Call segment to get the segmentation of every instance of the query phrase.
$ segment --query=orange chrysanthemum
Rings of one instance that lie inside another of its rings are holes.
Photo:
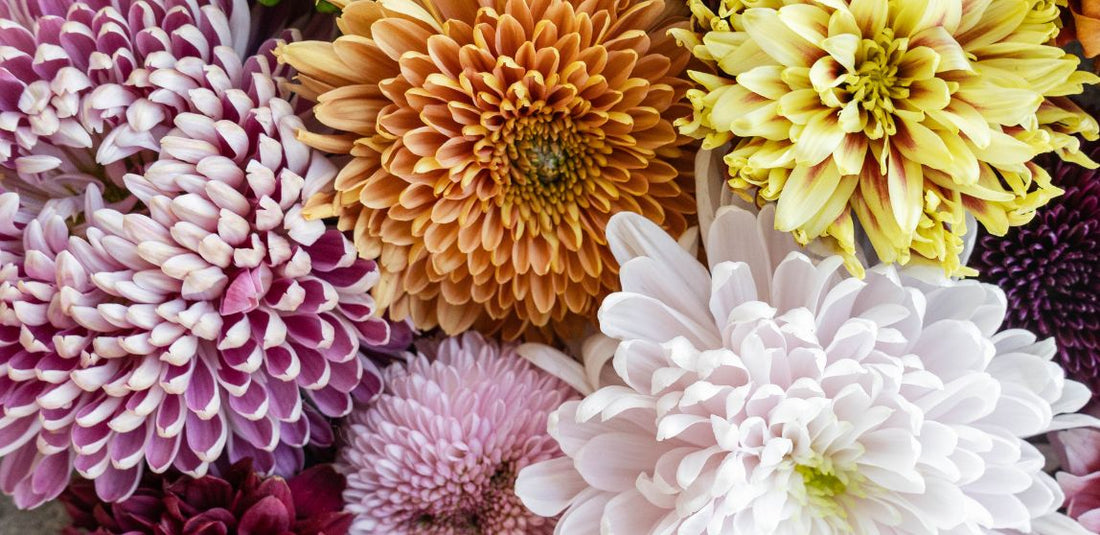
[[[611,215],[624,210],[643,214],[677,234],[685,229],[692,212],[689,139],[676,133],[671,122],[692,112],[681,98],[689,86],[683,76],[690,55],[668,35],[669,28],[688,26],[676,0],[356,0],[342,3],[341,36],[333,42],[303,42],[287,45],[279,54],[300,72],[300,94],[317,101],[316,117],[337,134],[301,133],[303,140],[319,149],[352,156],[329,190],[315,195],[307,207],[309,217],[338,217],[341,229],[352,230],[361,255],[378,259],[383,276],[374,292],[379,305],[397,319],[411,317],[417,326],[455,333],[474,327],[516,338],[532,327],[561,328],[593,314],[602,297],[617,287],[616,265],[604,239],[604,226]]]

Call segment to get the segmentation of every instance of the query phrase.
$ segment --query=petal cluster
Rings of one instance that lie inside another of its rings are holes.
[[[715,535],[802,533],[906,534],[1079,533],[1057,529],[1069,520],[1054,514],[1064,498],[1053,478],[1043,472],[1044,456],[1024,438],[1049,430],[1088,400],[1087,388],[1063,378],[1063,370],[1052,361],[1054,345],[1022,330],[998,331],[1004,315],[1004,296],[995,287],[975,282],[920,282],[885,266],[870,270],[864,280],[839,277],[840,256],[816,262],[794,250],[794,240],[773,230],[770,206],[759,217],[731,206],[720,210],[706,237],[708,267],[700,264],[657,226],[630,213],[614,217],[609,226],[609,242],[621,264],[623,291],[607,297],[600,311],[601,330],[618,344],[590,344],[589,377],[609,358],[616,377],[594,385],[584,400],[565,403],[552,417],[551,432],[567,456],[528,467],[517,478],[517,495],[534,511],[552,516],[564,510],[557,533],[705,533]],[[554,352],[543,349],[542,361],[549,361]]]
[[[561,455],[559,448],[546,432],[547,415],[575,393],[561,381],[531,366],[517,355],[513,345],[499,345],[473,333],[442,341],[438,346],[385,369],[385,391],[375,403],[352,412],[345,433],[346,442],[339,454],[338,467],[347,474],[348,487],[344,494],[347,510],[356,516],[351,533],[368,534],[492,534],[507,535],[552,533],[554,522],[530,513],[514,495],[512,486],[518,471],[531,464]]]
[[[938,2],[929,0],[769,0],[747,4],[738,0],[723,0],[712,10],[699,0],[692,3],[699,31],[677,34],[715,72],[692,72],[700,87],[687,95],[696,108],[693,118],[681,122],[682,131],[704,139],[706,149],[732,143],[725,160],[729,167],[729,184],[745,196],[776,204],[776,228],[793,233],[801,244],[822,237],[853,260],[857,222],[866,233],[880,260],[904,264],[912,260],[942,265],[948,273],[964,272],[959,260],[969,214],[996,236],[1029,221],[1036,209],[1058,194],[1047,172],[1030,160],[1037,155],[1052,152],[1063,158],[1093,165],[1078,150],[1077,134],[1096,139],[1098,123],[1067,98],[1098,78],[1076,68],[1080,60],[1052,44],[1059,12],[1051,3],[1010,0]]]
[[[62,490],[73,468],[94,482],[99,496],[110,502],[127,497],[137,485],[145,466],[158,473],[171,468],[200,477],[224,454],[230,462],[252,456],[259,471],[289,473],[301,467],[303,445],[332,443],[327,418],[350,412],[353,397],[367,400],[380,389],[378,374],[359,349],[389,342],[389,324],[373,316],[375,306],[367,293],[378,278],[374,262],[361,259],[344,234],[302,217],[303,200],[337,172],[323,156],[295,139],[294,132],[304,124],[289,102],[279,97],[267,57],[254,56],[245,63],[228,54],[219,66],[185,59],[153,72],[159,98],[189,103],[193,111],[175,115],[175,128],[160,140],[161,154],[142,174],[126,174],[125,185],[143,209],[125,213],[105,207],[91,211],[82,236],[72,236],[59,216],[26,228],[22,272],[8,313],[0,302],[0,362],[7,374],[0,386],[2,403],[0,485],[23,506],[37,504]]]
[[[150,73],[187,57],[206,62],[235,49],[241,55],[249,34],[248,10],[244,0],[133,0],[51,1],[11,0],[0,5],[0,122],[0,180],[8,190],[22,192],[29,210],[51,199],[64,204],[71,215],[84,208],[77,193],[93,183],[106,192],[105,198],[123,211],[133,205],[121,181],[126,172],[139,172],[148,152],[157,150],[159,138],[171,128],[172,115],[164,113],[149,93],[154,85]]]
[[[421,329],[439,326],[452,335],[475,326],[484,332],[501,331],[506,338],[519,337],[528,327],[561,326],[593,315],[600,298],[616,286],[614,264],[605,244],[602,231],[610,215],[623,210],[642,213],[679,235],[692,211],[689,138],[677,134],[671,122],[691,113],[682,98],[688,83],[682,76],[690,55],[674,43],[666,30],[688,25],[673,1],[465,0],[381,2],[360,0],[344,2],[340,25],[344,35],[333,41],[289,44],[280,55],[300,72],[300,94],[317,101],[317,119],[338,133],[304,137],[313,147],[352,157],[328,189],[309,201],[311,217],[338,217],[340,229],[354,230],[356,245],[364,256],[379,259],[382,278],[375,293],[380,305],[397,319],[410,318]]]
[[[65,531],[66,535],[89,533],[96,535],[182,535],[216,533],[228,533],[280,535],[344,535],[351,522],[351,514],[342,511],[343,505],[340,494],[346,484],[344,478],[329,465],[316,465],[286,480],[279,477],[264,478],[253,471],[248,460],[236,463],[221,478],[210,475],[195,479],[177,473],[146,477],[132,497],[117,503],[105,503],[96,496],[92,483],[85,480],[76,480],[60,498],[74,522]]]

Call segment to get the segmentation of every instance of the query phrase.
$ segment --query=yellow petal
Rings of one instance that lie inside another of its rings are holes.
[[[816,165],[832,155],[842,143],[845,134],[838,124],[837,112],[830,110],[823,110],[817,114],[806,124],[801,133],[795,141],[795,157],[798,165]]]
[[[923,171],[920,164],[908,158],[899,150],[891,144],[888,160],[887,180],[888,184],[889,204],[894,220],[902,233],[909,234],[916,230],[923,208]]]
[[[774,9],[752,8],[744,12],[741,19],[746,31],[754,42],[767,44],[763,51],[782,65],[808,67],[824,53],[785,24]]]
[[[777,204],[775,219],[776,229],[783,231],[791,231],[801,227],[814,216],[840,186],[841,175],[831,159],[814,166],[797,166],[790,173]]]
[[[879,34],[886,25],[889,8],[889,4],[888,0],[852,0],[849,9],[861,31],[862,35],[869,36],[875,36]]]

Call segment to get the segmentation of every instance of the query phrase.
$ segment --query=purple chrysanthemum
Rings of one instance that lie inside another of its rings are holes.
[[[0,179],[7,190],[20,192],[32,212],[47,201],[63,199],[69,216],[82,210],[79,194],[89,184],[96,184],[121,209],[129,208],[122,178],[126,172],[139,172],[171,125],[172,118],[150,94],[156,83],[149,78],[155,69],[170,67],[179,59],[190,58],[213,63],[218,56],[235,52],[244,55],[249,36],[249,13],[244,0],[8,0],[0,3],[0,130]]]
[[[446,339],[428,356],[423,353],[388,367],[384,373],[386,390],[375,403],[350,413],[344,445],[339,454],[338,467],[348,475],[348,487],[344,494],[347,510],[356,515],[351,532],[362,534],[462,534],[491,533],[499,535],[553,533],[554,521],[531,514],[513,494],[516,472],[530,464],[562,455],[547,431],[548,414],[575,394],[566,384],[534,367],[517,355],[514,345],[499,346],[472,332],[459,337]]]
[[[125,185],[143,208],[127,214],[107,207],[88,212],[83,236],[70,236],[64,221],[55,215],[30,222],[23,231],[21,265],[15,281],[0,290],[0,402],[5,412],[0,421],[0,487],[24,507],[36,505],[60,493],[73,468],[94,482],[104,501],[122,500],[134,490],[145,466],[158,473],[173,468],[201,477],[225,453],[230,461],[252,456],[259,471],[289,473],[300,467],[302,445],[332,441],[326,417],[339,417],[351,410],[353,398],[369,398],[382,386],[372,364],[360,354],[361,347],[388,343],[389,324],[373,317],[374,305],[367,293],[377,278],[375,263],[361,259],[343,234],[301,216],[302,201],[334,175],[335,166],[294,138],[303,121],[279,94],[268,56],[254,56],[243,64],[230,50],[211,63],[188,57],[150,73],[150,97],[177,110],[174,129],[161,139],[161,156],[142,174],[125,175]]]
[[[1009,300],[1005,326],[1031,330],[1041,337],[1054,337],[1058,346],[1058,359],[1071,377],[1088,385],[1095,393],[1100,391],[1100,254],[1100,172],[1060,161],[1052,168],[1053,183],[1066,191],[1037,213],[1029,224],[1011,229],[1004,237],[980,236],[969,264],[979,271],[981,280],[996,284],[1004,290]],[[1100,144],[1092,144],[1090,158],[1100,157]]]

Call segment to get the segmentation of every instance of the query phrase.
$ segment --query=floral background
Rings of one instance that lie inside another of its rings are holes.
[[[592,534],[603,524],[625,534],[672,527],[754,535],[776,529],[780,511],[807,533],[846,528],[928,533],[946,529],[1062,534],[1071,526],[1100,532],[1095,490],[1100,477],[1100,432],[1069,428],[1098,424],[1080,411],[1100,384],[1095,304],[1097,175],[1061,161],[1099,160],[1095,125],[1077,106],[1100,110],[1100,90],[1055,43],[1061,9],[1081,9],[1081,2],[772,1],[704,0],[662,0],[501,0],[492,8],[466,0],[339,0],[341,36],[334,37],[332,14],[305,2],[217,0],[88,1],[74,6],[19,0],[0,5],[0,92],[0,143],[0,360],[3,364],[0,485],[26,512],[0,499],[0,533],[57,533],[70,519],[54,499],[60,495],[78,528],[123,532],[133,525],[241,525],[260,531],[395,533],[424,526],[458,532]],[[965,264],[967,224],[1007,236],[982,236]],[[1061,472],[1043,472],[1057,456]]]

